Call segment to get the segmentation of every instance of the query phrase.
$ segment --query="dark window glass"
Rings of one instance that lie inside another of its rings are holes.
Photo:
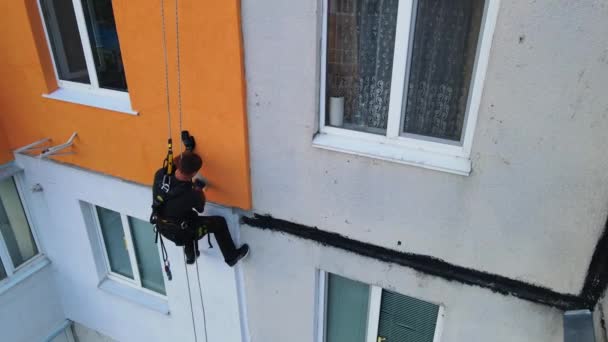
[[[380,134],[386,133],[392,75],[398,4],[398,0],[329,0],[327,30],[327,58],[326,93],[327,125]]]
[[[165,289],[164,280],[162,272],[163,268],[160,259],[157,245],[155,242],[154,227],[147,222],[130,217],[128,217],[129,223],[138,266],[143,287],[162,294],[166,294]]]
[[[389,291],[383,290],[381,303],[378,333],[378,337],[383,338],[387,341],[402,341],[433,342],[435,333],[437,320],[439,309],[437,305],[414,298]]]
[[[30,228],[20,196],[13,178],[8,178],[0,182],[0,233],[3,237],[14,267],[18,267],[39,253]]]
[[[68,0],[41,0],[41,7],[50,42],[51,47],[59,79],[69,81],[89,84],[90,82],[80,36],[79,33],[72,1]]]
[[[5,270],[2,264],[2,262],[0,262],[0,280],[5,279],[7,275]]]
[[[96,207],[100,225],[110,266],[111,271],[132,279],[134,278],[128,250],[121,218],[120,214],[114,211],[100,207]]]
[[[457,141],[461,139],[470,86],[485,0],[419,0],[415,17],[414,34],[409,81],[406,89],[407,99],[403,121],[403,132]]]
[[[326,342],[366,342],[366,336],[369,295],[369,286],[359,282],[338,276],[333,274],[329,274],[328,279],[327,293],[326,324]]]
[[[123,91],[127,91],[127,86],[116,27],[112,4],[112,0],[82,0],[82,5],[85,16],[87,27],[97,74],[100,88],[104,88]]]

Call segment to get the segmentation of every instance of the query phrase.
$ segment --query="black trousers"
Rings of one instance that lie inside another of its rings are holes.
[[[220,216],[202,216],[190,223],[191,228],[194,232],[194,238],[191,242],[186,242],[184,246],[184,250],[187,257],[192,260],[196,257],[196,252],[199,252],[198,240],[202,239],[206,234],[213,233],[225,260],[227,262],[234,260],[237,256],[237,252],[236,247],[229,232],[226,220]]]

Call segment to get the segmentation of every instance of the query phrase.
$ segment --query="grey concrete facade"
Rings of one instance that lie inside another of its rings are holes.
[[[505,276],[565,293],[579,294],[595,244],[604,227],[608,197],[608,157],[603,146],[608,125],[608,98],[605,93],[608,77],[608,48],[604,42],[608,32],[608,7],[605,1],[561,2],[546,1],[501,2],[472,150],[472,174],[466,177],[315,148],[311,141],[318,129],[318,109],[320,38],[320,1],[270,1],[243,1],[243,30],[245,43],[254,208],[256,212],[342,234],[354,239],[401,251],[433,256],[458,265]]]
[[[471,154],[472,173],[467,177],[316,148],[311,143],[319,128],[321,1],[246,0],[242,2],[254,212],[336,233],[352,239],[395,250],[438,258],[453,264],[514,279],[565,294],[580,294],[589,264],[607,218],[608,190],[608,156],[604,147],[608,123],[608,44],[608,3],[604,1],[501,1]],[[244,267],[251,341],[314,341],[316,315],[315,310],[316,272],[321,269],[443,305],[445,309],[445,323],[442,341],[563,341],[562,311],[476,287],[448,281],[281,233],[265,231],[243,225],[242,239],[252,244],[253,255]]]
[[[248,313],[251,341],[282,341],[303,342],[315,341],[316,299],[316,271],[320,269],[438,304],[444,308],[443,324],[441,341],[495,341],[514,342],[519,341],[554,342],[563,341],[562,311],[507,296],[498,295],[489,290],[447,281],[416,272],[410,269],[373,260],[280,233],[264,231],[244,226],[241,237],[250,244],[254,253],[245,265],[246,293],[248,300]]]

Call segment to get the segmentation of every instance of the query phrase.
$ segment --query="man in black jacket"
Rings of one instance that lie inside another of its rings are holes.
[[[174,163],[176,167],[174,175],[165,176],[165,169],[163,168],[157,171],[154,178],[153,195],[155,200],[162,194],[162,203],[158,208],[157,226],[161,234],[174,242],[179,246],[183,245],[188,264],[193,264],[200,253],[197,241],[209,233],[213,233],[227,264],[233,266],[248,254],[249,248],[247,243],[237,249],[232,239],[225,219],[220,216],[202,216],[206,200],[203,191],[204,183],[199,180],[193,180],[202,166],[202,159],[195,152],[187,151],[176,157]]]

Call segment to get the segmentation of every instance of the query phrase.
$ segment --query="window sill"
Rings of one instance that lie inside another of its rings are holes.
[[[471,167],[471,162],[469,158],[430,151],[404,146],[400,144],[393,144],[389,141],[385,142],[374,141],[345,136],[323,133],[318,133],[313,140],[313,146],[323,149],[351,154],[414,166],[466,176],[470,175]]]
[[[13,162],[10,162],[4,165],[0,165],[0,181],[1,181],[10,177],[12,177],[20,172],[24,171]]]
[[[24,265],[19,268],[16,272],[7,278],[0,281],[0,296],[12,288],[24,281],[44,268],[50,264],[50,260],[46,256],[42,255],[38,255]]]
[[[113,96],[102,94],[98,94],[84,90],[64,88],[60,88],[49,94],[43,94],[42,96],[46,98],[57,100],[65,102],[83,105],[112,111],[132,115],[138,115],[138,112],[132,110],[130,101],[128,96]]]
[[[144,292],[130,286],[108,278],[106,278],[99,284],[99,288],[106,292],[123,298],[136,303],[165,315],[169,315],[170,312],[167,300]]]

